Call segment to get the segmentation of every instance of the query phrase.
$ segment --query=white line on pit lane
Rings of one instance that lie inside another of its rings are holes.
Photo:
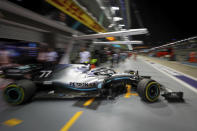
[[[159,68],[158,69],[155,65],[154,67],[153,64],[151,64],[143,59],[143,61],[151,66],[157,70],[161,72],[166,75],[175,80],[181,84],[188,88],[196,93],[197,93],[197,92],[196,88],[191,86],[188,84],[177,78],[171,74],[171,75],[167,73]],[[168,66],[168,68],[169,68],[169,67]]]

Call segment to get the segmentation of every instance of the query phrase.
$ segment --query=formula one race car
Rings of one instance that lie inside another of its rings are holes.
[[[172,92],[168,90],[155,81],[149,76],[139,76],[137,70],[136,72],[131,70],[124,73],[117,73],[112,69],[99,67],[101,68],[90,69],[90,65],[80,64],[71,64],[51,66],[45,66],[36,64],[38,65],[30,65],[9,67],[1,69],[1,71],[5,78],[11,79],[15,81],[15,82],[9,84],[4,88],[3,93],[5,100],[9,103],[14,105],[18,105],[26,102],[30,100],[34,97],[49,98],[65,98],[88,97],[102,97],[113,98],[122,93],[125,93],[127,89],[126,85],[128,84],[132,86],[132,89],[135,89],[143,100],[147,102],[156,102],[161,94],[167,99],[183,99],[183,92]]]

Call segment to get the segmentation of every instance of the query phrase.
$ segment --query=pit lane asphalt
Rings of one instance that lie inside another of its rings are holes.
[[[86,101],[72,100],[36,100],[29,103],[25,105],[17,106],[13,107],[8,105],[0,98],[0,131],[58,131],[62,129],[65,125],[78,111],[84,111],[72,125],[69,129],[69,131],[143,131],[147,130],[154,131],[187,131],[197,131],[197,94],[180,83],[157,70],[150,65],[145,62],[144,58],[139,58],[135,61],[129,58],[126,62],[120,64],[120,66],[115,70],[122,72],[127,69],[138,70],[140,75],[149,75],[164,86],[172,88],[173,90],[184,91],[184,95],[185,103],[170,103],[165,100],[161,97],[159,101],[155,103],[149,104],[142,102],[139,96],[131,96],[130,98],[126,98],[122,96],[117,97],[115,100],[95,100],[91,105],[96,105],[99,107],[95,108],[84,107],[83,104]],[[15,126],[7,126],[2,123],[6,121],[13,118],[21,120],[23,122]],[[99,103],[98,105],[94,103]]]

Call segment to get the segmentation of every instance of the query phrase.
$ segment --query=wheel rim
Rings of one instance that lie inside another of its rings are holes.
[[[148,101],[153,102],[157,100],[160,94],[160,89],[159,85],[155,82],[152,82],[148,84],[146,88],[146,97]]]
[[[4,97],[8,103],[15,104],[19,104],[23,101],[24,97],[24,93],[23,89],[19,87],[16,85],[10,85],[5,89],[4,93]]]
[[[159,88],[155,85],[151,85],[153,86],[150,86],[148,90],[150,98],[154,99],[154,98],[158,96],[159,90]]]

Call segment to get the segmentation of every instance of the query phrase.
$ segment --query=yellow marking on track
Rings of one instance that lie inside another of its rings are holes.
[[[131,85],[126,85],[127,87],[127,92],[124,97],[126,98],[130,98],[132,96],[138,96],[138,94],[136,93],[131,93]]]
[[[75,116],[74,114],[73,117],[63,126],[65,127],[61,127],[63,128],[59,131],[68,131],[70,128],[81,115],[82,115],[83,111],[80,111],[76,113],[75,112]]]
[[[135,96],[139,96],[138,93],[132,93],[129,95]]]
[[[130,98],[130,93],[126,93],[124,97],[126,98]]]
[[[14,118],[9,120],[8,120],[2,123],[5,125],[8,126],[15,126],[23,122],[24,121]]]
[[[126,85],[127,89],[127,92],[124,97],[126,98],[130,98],[131,90],[131,85]]]
[[[88,100],[82,105],[85,106],[89,106],[95,99],[96,98],[92,98]]]

